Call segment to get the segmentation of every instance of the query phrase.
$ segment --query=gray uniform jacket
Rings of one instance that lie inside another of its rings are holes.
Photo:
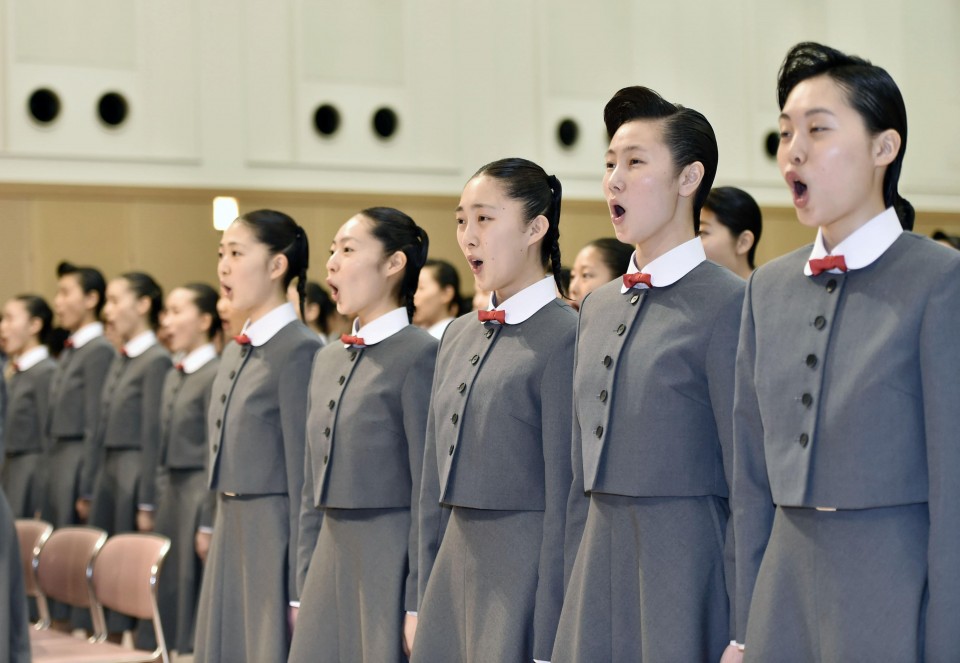
[[[91,444],[96,431],[102,392],[112,360],[118,354],[104,336],[98,336],[79,348],[66,348],[60,356],[58,367],[51,384],[49,434],[52,440],[65,439]]]
[[[429,417],[420,504],[420,597],[421,601],[442,539],[445,520],[443,505],[481,509],[543,511],[543,536],[534,620],[534,651],[549,652],[552,648],[563,600],[565,559],[572,560],[577,550],[565,546],[566,505],[572,478],[570,446],[573,358],[577,318],[572,308],[555,299],[522,323],[514,325],[481,324],[474,313],[462,316],[448,326],[440,343]]]
[[[812,248],[807,246],[763,266],[751,277],[745,300],[738,358],[735,415],[736,461],[733,502],[737,538],[738,640],[745,638],[750,601],[772,525],[775,505],[859,509],[928,503],[930,520],[925,651],[928,660],[955,660],[960,648],[960,573],[960,345],[955,338],[960,325],[960,254],[912,233],[903,233],[871,266],[841,274],[803,275],[803,268]]]
[[[140,493],[137,497],[138,504],[155,504],[155,483],[153,479],[156,471],[160,436],[160,403],[164,379],[171,366],[171,357],[158,342],[136,357],[116,356],[104,387],[96,438],[91,438],[85,453],[85,463],[81,478],[81,495],[90,495],[106,449],[141,449],[140,478]]]
[[[48,357],[26,371],[15,373],[11,378],[8,385],[3,446],[1,450],[8,453],[38,453],[49,450],[49,442],[46,436],[46,424],[49,414],[50,387],[56,368],[56,362]]]
[[[300,322],[293,322],[286,325],[262,346],[230,344],[225,348],[213,386],[211,406],[208,414],[209,448],[209,487],[215,491],[247,495],[287,495],[289,500],[288,594],[291,599],[298,596],[296,584],[298,523],[304,473],[305,429],[309,381],[313,358],[320,345],[319,337]]]
[[[317,541],[322,519],[321,507],[347,509],[411,508],[405,610],[417,610],[417,517],[427,418],[438,342],[426,331],[410,325],[374,345],[360,349],[346,348],[339,341],[325,348],[317,354],[312,373],[307,428],[307,458],[301,512],[301,531],[299,561],[299,580],[301,589]]]

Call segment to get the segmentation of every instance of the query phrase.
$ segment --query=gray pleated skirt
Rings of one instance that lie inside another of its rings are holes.
[[[195,548],[195,536],[200,523],[201,512],[208,495],[206,472],[201,470],[170,470],[167,479],[160,485],[155,524],[155,531],[170,538],[171,546],[163,565],[158,586],[158,601],[165,638],[168,647],[182,654],[193,651],[196,611],[202,575],[202,565]]]
[[[29,663],[31,656],[29,637],[29,623],[23,575],[14,518],[2,490],[0,490],[0,663]]]
[[[724,500],[712,497],[639,498],[593,493],[591,498],[583,535],[565,597],[551,663],[638,663],[643,662],[716,663],[731,640],[728,599],[724,573],[723,554],[727,514]]]
[[[6,457],[0,475],[0,484],[6,494],[8,503],[15,518],[34,518],[42,511],[44,504],[44,494],[46,486],[45,469],[43,461],[44,457],[42,453],[23,453]]]
[[[453,507],[420,608],[412,663],[432,663],[529,662],[533,659],[534,612],[542,541],[543,511],[498,511]]]
[[[80,473],[82,468],[84,446],[81,440],[75,441],[58,441],[54,443],[49,456],[44,512],[44,518],[56,528],[80,524],[76,513],[75,504],[79,494]],[[87,610],[75,611],[66,605],[52,600],[47,602],[52,619],[60,621],[70,619],[73,613],[75,628],[91,628],[92,624]]]
[[[218,498],[218,507],[199,600],[194,655],[194,663],[282,663],[287,660],[289,645],[288,608],[290,598],[288,591],[289,501],[286,495],[269,495],[229,497],[220,494]]]
[[[761,565],[751,604],[746,636],[745,661],[793,663],[822,663],[864,661],[891,663],[914,663],[923,660],[923,627],[925,612],[929,520],[927,504],[830,512],[796,508],[776,508],[771,536]]]
[[[411,519],[410,509],[325,509],[323,523],[300,598],[300,608],[293,636],[289,661],[293,663],[402,663],[407,660],[402,649],[402,626],[405,614],[404,594],[408,569],[408,549]]]

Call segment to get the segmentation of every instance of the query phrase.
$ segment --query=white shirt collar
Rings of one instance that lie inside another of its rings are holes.
[[[102,323],[98,322],[94,322],[85,325],[72,334],[69,338],[74,348],[81,348],[89,342],[98,337],[104,335],[104,328]]]
[[[439,339],[441,338],[446,328],[454,319],[453,317],[448,317],[434,324],[427,330],[434,338]]]
[[[130,358],[134,358],[140,356],[150,348],[157,344],[158,340],[154,332],[149,330],[140,334],[126,342],[123,347],[123,354]]]
[[[641,269],[636,266],[636,251],[631,257],[626,274],[645,273],[650,275],[653,287],[664,287],[674,284],[699,265],[706,260],[702,240],[697,236],[668,251],[646,265]],[[621,285],[621,293],[626,293],[631,289]],[[646,285],[638,284],[635,288],[646,289]]]
[[[241,332],[249,338],[252,346],[257,347],[264,345],[270,340],[282,329],[299,318],[292,304],[287,302],[272,310],[255,322],[246,321]]]
[[[179,362],[178,366],[180,366],[185,374],[191,374],[197,371],[215,358],[217,355],[215,346],[210,342],[197,348],[191,352]]]
[[[821,259],[829,255],[843,255],[848,270],[862,269],[873,263],[893,244],[903,231],[900,221],[893,207],[889,207],[856,230],[829,252],[825,248],[822,235],[822,229],[818,229],[817,236],[809,258],[804,267],[804,273],[807,277],[812,275],[809,263],[809,259]],[[840,273],[840,269],[827,270],[832,273]]]
[[[353,325],[353,335],[362,338],[365,346],[372,346],[386,339],[409,326],[410,322],[406,307],[400,307],[386,313],[362,326],[359,325],[359,318],[355,319]],[[350,347],[348,343],[344,347]]]
[[[39,345],[16,358],[14,362],[19,372],[23,372],[28,370],[37,364],[49,357],[49,351],[46,345]]]
[[[501,310],[505,312],[505,323],[511,325],[523,323],[545,306],[557,298],[556,284],[553,276],[547,276],[520,291],[500,304],[497,304],[495,293],[491,294],[488,310]]]

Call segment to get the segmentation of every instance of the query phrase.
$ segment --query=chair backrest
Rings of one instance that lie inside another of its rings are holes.
[[[130,533],[111,536],[100,550],[94,562],[93,577],[93,586],[96,599],[103,607],[140,619],[148,620],[157,617],[156,596],[156,585],[161,565],[170,547],[170,540],[166,537],[154,534],[142,534]]]
[[[20,555],[23,568],[26,594],[31,597],[37,597],[38,593],[33,567],[34,554],[42,547],[53,531],[53,526],[48,522],[36,519],[16,519],[15,524],[19,543]]]
[[[88,608],[92,605],[92,591],[88,575],[94,558],[107,539],[106,533],[98,528],[79,526],[55,529],[34,558],[34,567],[39,591],[45,596],[73,606]]]

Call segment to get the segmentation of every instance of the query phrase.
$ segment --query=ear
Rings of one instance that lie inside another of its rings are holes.
[[[750,230],[743,230],[736,239],[735,250],[738,255],[746,255],[754,244],[755,240],[754,233]]]
[[[136,310],[139,316],[145,317],[149,314],[151,307],[152,302],[150,298],[145,296],[137,298],[136,305]]]
[[[102,301],[99,292],[92,290],[84,294],[84,307],[88,310],[93,311],[96,309],[98,302]]]
[[[526,229],[529,238],[528,242],[528,246],[533,245],[543,240],[549,228],[549,220],[543,215],[537,215],[528,225]]]
[[[205,334],[209,335],[208,333],[212,325],[213,316],[209,313],[203,313],[200,317],[200,321],[201,329]]]
[[[679,194],[684,197],[691,197],[696,193],[703,179],[705,170],[702,162],[696,161],[684,167],[680,175],[680,181]]]
[[[403,251],[395,251],[386,261],[386,276],[391,276],[403,272],[407,263],[407,257]]]
[[[898,155],[901,149],[902,141],[900,133],[893,129],[887,129],[876,135],[873,140],[874,144],[874,157],[876,166],[886,166],[892,163]]]
[[[268,264],[269,274],[270,280],[280,280],[287,271],[289,263],[287,258],[282,252],[270,257]]]
[[[35,336],[39,335],[42,329],[43,324],[40,318],[35,317],[31,317],[28,328],[29,332],[31,336]]]

